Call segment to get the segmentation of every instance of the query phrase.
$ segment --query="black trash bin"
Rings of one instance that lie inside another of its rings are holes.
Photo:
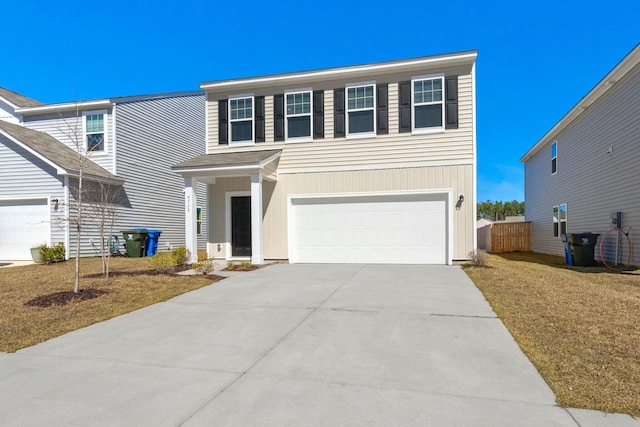
[[[142,230],[139,229],[135,230],[123,230],[123,237],[126,243],[127,252],[130,257],[143,257],[145,249],[145,243],[147,239],[148,235],[147,230]]]
[[[594,254],[596,242],[599,234],[596,234],[588,232],[582,233],[574,233],[566,235],[573,255],[573,265],[586,267],[596,265]]]

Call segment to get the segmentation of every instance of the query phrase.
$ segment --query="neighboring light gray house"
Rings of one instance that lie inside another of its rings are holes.
[[[390,263],[451,264],[454,259],[465,259],[476,246],[476,124],[475,68],[476,50],[458,53],[346,67],[205,83],[207,135],[206,154],[175,165],[173,169],[185,178],[187,246],[192,249],[196,244],[197,213],[193,207],[202,200],[193,190],[197,182],[207,184],[207,247],[209,256],[226,260],[247,259],[258,265],[266,259],[283,259],[293,263]]]
[[[185,244],[183,180],[169,169],[173,164],[204,153],[204,95],[202,91],[114,98],[46,105],[0,87],[0,259],[11,260],[30,259],[30,247],[43,243],[52,244],[64,241],[68,257],[74,255],[75,233],[64,221],[74,209],[74,188],[79,171],[77,151],[90,150],[84,171],[89,187],[102,183],[117,187],[118,198],[113,200],[119,205],[114,231],[122,239],[121,230],[138,227],[161,229],[160,250]],[[98,254],[99,241],[95,226],[87,223],[81,243],[81,255],[88,256]],[[197,247],[205,248],[206,206],[197,206]],[[203,184],[198,190],[204,199],[205,189]]]
[[[562,255],[565,249],[560,234],[588,232],[604,234],[611,227],[610,213],[622,211],[622,227],[625,231],[631,226],[632,264],[640,266],[640,45],[638,45],[520,159],[525,164],[525,214],[527,221],[532,221],[532,249],[537,252]],[[600,258],[596,247],[595,256]]]

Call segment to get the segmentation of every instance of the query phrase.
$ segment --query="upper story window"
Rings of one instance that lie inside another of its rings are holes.
[[[99,112],[87,112],[83,113],[84,119],[84,139],[86,142],[86,148],[87,152],[105,152],[106,128],[106,119],[105,121],[106,112],[101,111]]]
[[[553,175],[557,172],[557,141],[552,143],[551,148],[551,169]]]
[[[375,83],[366,83],[364,84],[358,84],[347,86],[347,135],[362,134],[375,134]]]
[[[429,130],[440,130],[444,129],[443,123],[445,114],[444,103],[444,75],[438,75],[436,76],[427,76],[417,77],[412,80],[412,87],[413,121],[412,126],[414,131]]]
[[[311,106],[311,90],[304,91],[290,92],[285,94],[286,102],[286,136],[287,140],[309,140],[311,137],[311,131],[312,127],[311,118],[312,113]]]
[[[231,142],[253,142],[253,96],[248,96],[246,97],[229,98],[229,110],[230,136]]]

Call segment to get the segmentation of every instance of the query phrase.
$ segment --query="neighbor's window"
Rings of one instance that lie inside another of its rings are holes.
[[[561,204],[558,206],[553,206],[553,225],[554,237],[558,237],[562,235],[567,233],[567,204]]]
[[[231,142],[253,142],[253,97],[239,97],[229,99],[229,105]]]
[[[417,78],[412,81],[412,96],[414,113],[413,116],[413,130],[425,130],[442,129],[444,121],[444,76],[427,78]]]
[[[355,86],[347,87],[347,135],[373,133],[375,128],[374,116],[375,104],[375,84],[363,84]]]
[[[197,235],[201,235],[202,233],[202,209],[201,207],[197,207],[196,210],[197,230]]]
[[[552,174],[555,174],[557,171],[557,141],[552,143],[551,148],[551,166]]]
[[[85,138],[87,151],[104,151],[105,145],[105,113],[87,113],[84,115],[85,121]]]
[[[307,139],[311,137],[311,91],[302,91],[298,92],[286,93],[286,119],[287,123],[286,130],[286,139],[294,139],[303,138]]]

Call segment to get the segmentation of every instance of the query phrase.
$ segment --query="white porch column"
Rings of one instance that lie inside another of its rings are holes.
[[[263,250],[263,232],[262,225],[263,221],[262,214],[262,177],[259,173],[257,174],[251,175],[251,220],[252,252],[251,263],[259,265],[264,263]]]
[[[197,209],[196,188],[197,180],[194,178],[184,178],[185,186],[184,190],[185,198],[185,238],[186,248],[189,250],[191,258],[189,262],[194,263],[198,261],[197,250],[197,219],[196,215]]]

